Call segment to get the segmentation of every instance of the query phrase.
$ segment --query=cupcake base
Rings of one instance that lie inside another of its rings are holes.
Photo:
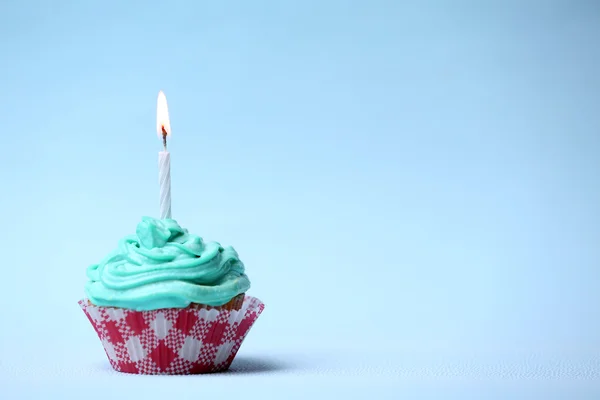
[[[240,310],[242,307],[244,302],[245,294],[241,293],[233,298],[227,303],[223,305],[219,306],[211,306],[202,304],[194,303],[189,306],[194,309],[206,309],[211,310],[209,309],[226,310]]]
[[[194,304],[184,309],[164,309],[148,311],[139,311],[110,307],[101,307],[93,305],[86,298],[78,302],[93,326],[103,346],[112,367],[119,372],[142,374],[181,375],[220,372],[228,369],[248,332],[265,307],[259,299],[241,294],[225,305],[217,307]]]

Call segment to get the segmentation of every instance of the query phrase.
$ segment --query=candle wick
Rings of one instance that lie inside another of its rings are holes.
[[[164,151],[167,151],[167,143],[166,139],[167,137],[167,133],[163,125],[162,130],[162,135],[163,141]]]

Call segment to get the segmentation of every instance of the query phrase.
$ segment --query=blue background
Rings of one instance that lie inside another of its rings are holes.
[[[84,1],[3,1],[0,7],[0,109],[1,133],[2,287],[0,291],[0,386],[5,398],[75,398],[132,399],[141,392],[148,398],[222,398],[227,393],[239,398],[380,398],[535,398],[600,398],[600,3],[593,1],[303,1]],[[133,232],[142,215],[158,215],[157,154],[162,145],[155,131],[156,95],[163,89],[169,102],[173,135],[171,140],[173,215],[181,225],[206,238],[237,248],[253,284],[250,292],[268,305],[243,345],[230,374],[195,377],[147,377],[112,373],[99,341],[76,302],[83,296],[85,269],[115,247],[119,238]]]

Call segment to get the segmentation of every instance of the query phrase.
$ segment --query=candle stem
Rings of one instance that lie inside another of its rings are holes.
[[[166,151],[159,152],[159,178],[160,194],[159,198],[160,210],[160,219],[171,219],[171,189],[170,166],[170,154]]]

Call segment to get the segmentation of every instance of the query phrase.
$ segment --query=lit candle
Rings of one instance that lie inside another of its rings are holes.
[[[170,154],[167,150],[167,136],[171,136],[171,130],[168,112],[168,108],[166,98],[163,92],[161,90],[158,95],[157,106],[157,134],[162,138],[163,144],[163,151],[159,152],[159,174],[160,196],[160,218],[162,219],[171,218],[171,190],[170,167]]]

